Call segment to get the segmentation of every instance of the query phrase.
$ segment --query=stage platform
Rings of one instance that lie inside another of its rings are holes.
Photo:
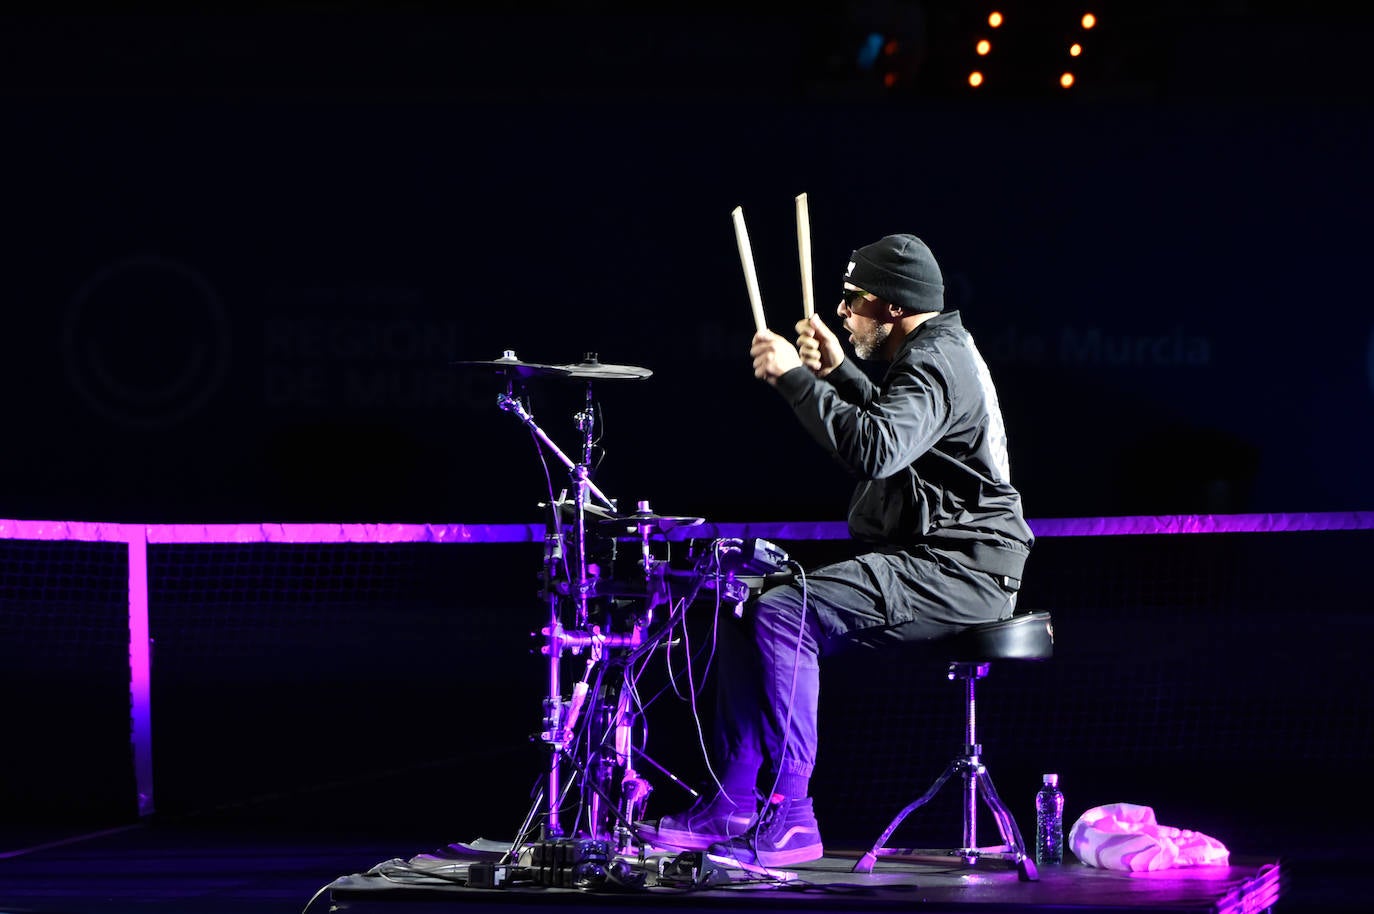
[[[861,849],[834,846],[822,860],[788,869],[784,880],[750,878],[737,871],[708,871],[695,880],[688,866],[663,866],[670,855],[648,855],[643,862],[644,885],[580,888],[515,882],[499,888],[476,888],[465,885],[471,860],[460,851],[499,845],[475,839],[461,844],[425,844],[432,827],[343,830],[335,820],[313,823],[269,817],[150,821],[98,829],[0,827],[0,913],[9,914],[472,914],[489,911],[517,914],[556,907],[691,911],[707,909],[811,910],[855,914],[898,910],[958,914],[1065,912],[1081,914],[1341,914],[1374,910],[1366,861],[1371,851],[1366,837],[1290,834],[1274,843],[1286,849],[1272,855],[1232,855],[1229,866],[1180,868],[1147,875],[1095,869],[1073,860],[1057,867],[1041,867],[1038,882],[1021,881],[1013,864],[985,857],[970,867],[957,858],[884,857],[870,875],[850,872]]]
[[[572,865],[493,867],[503,842],[477,841],[381,862],[369,870],[341,877],[327,888],[336,909],[375,911],[374,903],[385,903],[387,912],[406,899],[445,902],[456,910],[517,910],[586,904],[647,909],[801,908],[830,911],[974,911],[1185,912],[1236,914],[1273,910],[1281,895],[1282,873],[1279,860],[1232,861],[1232,865],[1185,868],[1137,874],[1093,868],[1073,860],[1060,865],[1040,867],[1035,881],[1022,880],[1014,864],[986,856],[971,863],[960,857],[930,853],[880,858],[871,873],[852,872],[862,850],[834,850],[820,860],[788,868],[757,872],[715,865],[698,853],[654,852],[616,856],[579,874]]]

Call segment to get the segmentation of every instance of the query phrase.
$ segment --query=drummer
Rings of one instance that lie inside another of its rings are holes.
[[[913,234],[891,234],[858,248],[849,256],[836,313],[856,357],[888,364],[878,384],[848,357],[839,338],[818,315],[798,321],[796,344],[760,326],[750,343],[754,375],[774,388],[813,440],[859,478],[847,520],[855,557],[811,570],[799,580],[765,589],[721,635],[713,748],[719,783],[690,809],[644,825],[643,834],[659,847],[705,851],[720,863],[769,867],[793,865],[820,858],[825,851],[809,788],[816,759],[820,659],[844,650],[881,647],[942,637],[971,625],[1011,617],[1033,539],[1011,480],[1005,429],[992,377],[958,311],[945,309],[943,275],[930,246]]]

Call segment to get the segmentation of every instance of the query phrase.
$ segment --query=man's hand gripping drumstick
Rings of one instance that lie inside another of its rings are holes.
[[[751,248],[741,207],[736,207],[732,213],[739,250],[756,326],[751,348],[755,376],[774,384],[781,375],[796,367],[805,366],[819,377],[826,377],[844,358],[843,350],[837,337],[814,312],[811,274],[809,218],[806,194],[796,197],[797,229],[802,282],[804,317],[796,323],[797,342],[795,347],[766,327]]]

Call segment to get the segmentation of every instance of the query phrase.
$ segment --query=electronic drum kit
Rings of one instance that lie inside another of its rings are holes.
[[[654,651],[667,649],[688,605],[708,597],[739,606],[766,583],[785,576],[786,555],[777,550],[760,566],[756,542],[714,537],[702,518],[659,514],[642,500],[626,512],[597,487],[591,472],[592,445],[598,420],[592,386],[607,381],[645,380],[653,373],[644,367],[602,363],[593,352],[570,364],[531,364],[507,349],[498,360],[451,362],[464,370],[487,372],[506,382],[497,405],[525,424],[542,447],[567,467],[572,487],[538,505],[548,513],[540,584],[548,618],[537,636],[547,663],[547,685],[539,738],[549,749],[549,766],[515,843],[588,840],[603,842],[618,854],[642,850],[633,824],[642,820],[651,786],[635,766],[645,762],[682,787],[682,781],[644,752],[643,714],[634,682]],[[570,458],[534,420],[523,388],[528,382],[544,382],[585,384],[585,403],[573,416],[579,435],[579,454]],[[686,555],[671,561],[653,544],[687,541]],[[580,667],[563,663],[568,654],[582,659]]]
[[[530,364],[506,349],[498,360],[452,362],[465,370],[488,372],[506,381],[497,405],[524,423],[542,448],[555,456],[568,470],[572,487],[539,506],[549,510],[541,582],[548,615],[540,634],[548,668],[540,740],[550,749],[548,771],[510,851],[534,857],[584,854],[589,842],[607,853],[630,854],[647,850],[635,831],[652,788],[635,767],[642,760],[679,785],[683,782],[643,751],[643,708],[636,690],[637,676],[655,650],[669,650],[686,608],[703,596],[714,597],[718,613],[722,603],[733,603],[738,614],[751,594],[790,576],[794,567],[783,550],[765,540],[710,537],[702,518],[661,515],[639,500],[633,512],[623,512],[592,480],[592,450],[597,417],[592,385],[604,381],[642,380],[653,375],[646,367],[601,363],[595,353],[586,353],[580,363]],[[574,415],[581,448],[576,458],[568,457],[535,421],[521,387],[535,381],[584,383],[586,404]],[[731,212],[756,331],[766,331],[762,301],[742,207]],[[814,315],[809,206],[805,192],[795,198],[804,318]],[[687,568],[675,568],[668,558],[654,555],[652,543],[688,539]],[[570,684],[562,663],[565,654],[583,657],[581,676]],[[620,544],[635,543],[631,567],[621,570]]]

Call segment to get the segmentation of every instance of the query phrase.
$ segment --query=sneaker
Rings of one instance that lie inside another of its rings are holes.
[[[641,828],[641,834],[653,845],[676,850],[701,851],[713,844],[729,840],[748,831],[754,819],[754,808],[737,804],[723,793],[718,793],[709,800],[703,797],[684,813],[661,817],[656,826],[646,825]]]
[[[811,797],[786,798],[775,794],[760,815],[756,824],[746,833],[730,840],[713,845],[707,849],[708,859],[723,865],[730,866],[770,868],[814,861],[825,855]]]

